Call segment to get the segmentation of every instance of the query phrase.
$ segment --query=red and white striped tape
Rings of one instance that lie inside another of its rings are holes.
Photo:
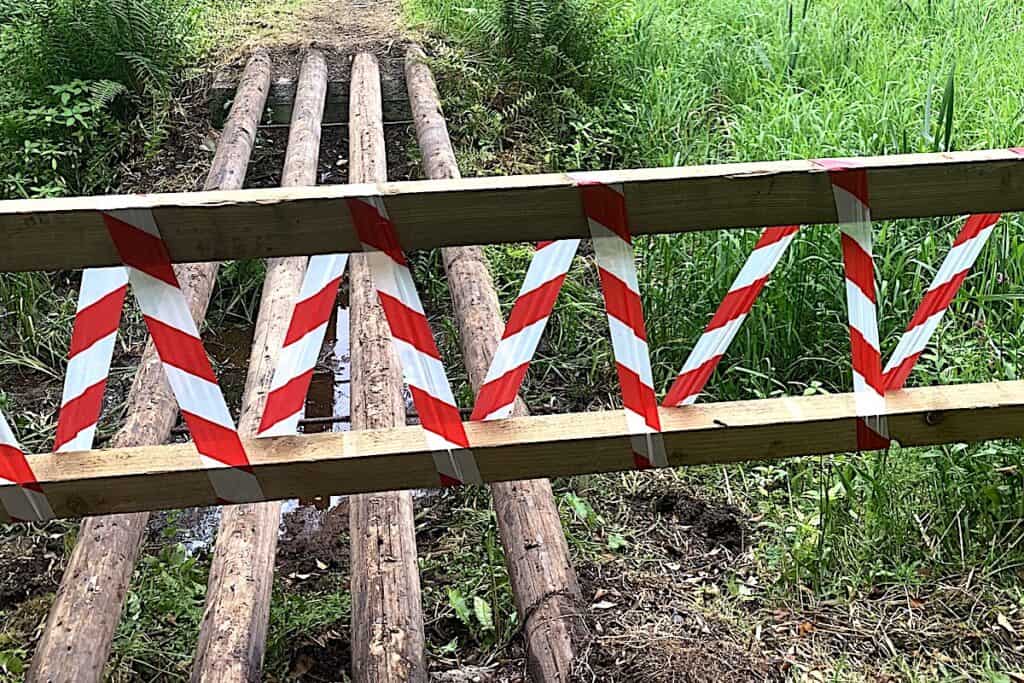
[[[917,361],[927,345],[956,294],[992,233],[1001,214],[977,214],[969,216],[956,238],[913,316],[883,372],[883,378],[886,390],[894,390],[902,388]]]
[[[800,226],[780,226],[766,228],[762,233],[752,252],[685,362],[679,374],[669,390],[662,404],[666,406],[679,406],[693,404],[709,380],[715,368],[732,342],[772,273],[798,232]]]
[[[301,289],[294,308],[258,430],[257,436],[278,436],[295,434],[304,410],[306,398],[314,370],[323,342],[348,258],[347,254],[314,255],[310,258]]]
[[[54,514],[23,452],[3,414],[0,414],[0,504],[12,520],[29,522],[34,521],[45,521],[53,518]]]
[[[628,427],[635,435],[632,441],[635,466],[642,468],[667,465],[656,401],[627,213],[621,187],[594,182],[587,174],[576,174],[576,181],[595,249]],[[471,420],[490,420],[508,417],[581,240],[570,239],[539,243],[476,401]]]
[[[988,213],[968,216],[907,327],[883,372],[883,379],[886,390],[894,390],[902,388],[920,356],[923,352],[956,294],[990,237],[1002,214]],[[1014,147],[1007,150],[1017,157],[1024,158],[1024,148]]]
[[[850,161],[818,160],[829,172],[841,235],[852,358],[854,392],[857,412],[857,449],[869,450],[887,448],[889,444],[887,421],[885,415],[885,385],[883,380],[877,318],[877,304],[873,255],[873,240],[867,174],[865,170],[853,167]]]
[[[477,397],[471,417],[475,421],[507,418],[511,415],[515,400],[544,331],[580,241],[575,239],[538,243],[522,286],[513,306],[502,336]]]
[[[149,209],[120,209],[103,213],[103,219],[122,260],[128,268],[129,279],[169,382],[218,497],[225,503],[234,503],[264,500],[262,490],[251,468],[244,449],[172,266],[169,254],[152,213]]]
[[[395,230],[379,196],[347,199],[353,222],[367,257],[380,303],[388,323],[394,345],[430,448],[434,453],[434,461],[441,483],[448,486],[483,483],[475,458],[469,447],[469,442],[436,345]]]
[[[628,429],[634,435],[631,439],[635,466],[642,469],[667,466],[668,462],[662,438],[657,398],[654,391],[650,357],[626,206],[621,185],[609,185],[590,181],[580,176],[578,187],[593,242],[611,335],[613,349]]]
[[[128,283],[128,271],[123,267],[85,269],[83,273],[72,335],[54,446],[54,452],[91,450],[102,409],[104,395]]]

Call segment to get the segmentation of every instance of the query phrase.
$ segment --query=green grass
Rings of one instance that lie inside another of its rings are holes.
[[[574,3],[590,26],[570,40],[590,42],[584,53],[566,48],[567,37],[545,24],[546,1],[411,0],[404,5],[410,18],[434,35],[435,64],[464,175],[895,153],[1019,145],[1024,138],[1024,89],[1018,78],[1024,59],[1024,8],[1013,0],[973,3],[914,0],[813,0],[789,3],[775,0],[595,0]],[[808,586],[820,598],[879,583],[919,584],[922,578],[981,572],[989,582],[1013,581],[1013,569],[1024,562],[1021,444],[1003,442],[797,460],[767,465],[691,469],[683,475],[696,487],[720,493],[727,480],[750,512],[763,513],[767,530],[758,551],[784,600],[795,586]],[[803,229],[709,385],[707,401],[849,390],[850,375],[838,235],[835,225]],[[919,385],[1021,378],[1024,367],[1024,228],[1018,215],[1005,216],[910,381]],[[637,252],[656,383],[664,392],[757,238],[755,230],[678,235],[639,240]],[[541,409],[564,410],[614,403],[617,391],[593,262],[577,260],[528,380],[529,399]],[[876,224],[883,354],[890,353],[962,220],[952,217]],[[529,260],[529,249],[515,245],[488,249],[502,303],[510,304]],[[526,47],[509,40],[502,7],[532,14],[535,30]],[[569,69],[537,63],[528,53],[546,49],[582,57]]]

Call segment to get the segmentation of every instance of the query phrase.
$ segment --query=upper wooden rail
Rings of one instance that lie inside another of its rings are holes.
[[[853,394],[828,395],[707,404],[661,410],[663,434],[670,466],[704,463],[719,463],[856,450],[856,408]],[[247,440],[246,449],[266,496],[277,499],[327,493],[340,494],[437,486],[437,476],[420,427]],[[161,446],[29,456],[31,465],[57,516],[65,517],[218,504],[192,443]],[[633,463],[624,412],[603,411],[467,423],[467,432],[485,482],[632,469]],[[887,404],[888,426],[894,439],[907,446],[1019,437],[1024,435],[1024,381],[910,389],[889,394]]]
[[[97,211],[133,207],[152,208],[175,263],[356,251],[360,249],[343,199],[381,193],[405,249],[585,237],[589,235],[572,178],[564,174],[538,175],[255,190],[0,201],[0,271],[63,269],[120,263]],[[668,233],[738,227],[836,222],[835,206],[826,172],[813,161],[781,161],[599,172],[587,175],[602,182],[623,184],[634,234]],[[1011,150],[982,151],[856,158],[856,165],[868,169],[873,218],[885,219],[1024,210],[1024,157]]]

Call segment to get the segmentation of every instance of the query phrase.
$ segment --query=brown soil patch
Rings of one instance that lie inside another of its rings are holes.
[[[27,599],[52,592],[57,586],[64,567],[64,535],[70,527],[60,521],[41,527],[11,525],[0,538],[0,612],[12,608]]]
[[[702,588],[680,581],[682,577],[659,572],[623,571],[621,566],[583,564],[578,570],[584,597],[591,601],[590,620],[594,636],[573,674],[576,681],[630,681],[655,683],[783,680],[781,662],[770,661],[757,646],[745,641],[735,627],[726,620],[715,617],[708,611],[695,609],[692,600],[685,592],[698,593]]]
[[[402,19],[400,4],[397,0],[310,0],[293,7],[286,7],[268,16],[264,13],[253,16],[235,30],[246,38],[231,49],[218,55],[215,61],[223,66],[219,70],[229,78],[240,73],[251,50],[258,47],[268,49],[274,65],[274,78],[296,78],[301,65],[303,50],[314,47],[325,53],[328,65],[328,77],[333,80],[347,79],[352,56],[359,52],[370,52],[380,58],[382,71],[393,73],[401,70],[401,59],[409,37]]]
[[[669,473],[645,473],[635,488],[624,485],[623,474],[581,479],[582,494],[594,507],[596,513],[628,535],[629,545],[615,552],[604,552],[576,563],[584,599],[588,601],[592,638],[574,673],[577,681],[621,680],[650,682],[759,681],[782,679],[781,664],[752,641],[747,630],[724,613],[721,597],[732,583],[751,573],[748,524],[742,511],[733,505],[697,498]]]
[[[283,516],[282,521],[283,532],[279,542],[275,565],[276,573],[300,591],[322,588],[319,579],[340,572],[347,575],[350,561],[348,536],[349,508],[345,498],[339,504],[325,511],[309,505],[301,506]]]
[[[276,67],[282,70],[281,76],[294,77],[302,60],[290,58],[278,60],[279,55],[289,55],[294,47],[317,47],[328,52],[351,55],[363,51],[369,51],[381,57],[388,56],[394,45],[405,41],[407,36],[398,0],[309,0],[296,6],[284,7],[270,15],[261,13],[251,18],[236,29],[239,34],[250,37],[235,46],[232,51],[223,55],[222,61],[229,63],[244,61],[242,57],[255,47],[264,47],[271,51]]]

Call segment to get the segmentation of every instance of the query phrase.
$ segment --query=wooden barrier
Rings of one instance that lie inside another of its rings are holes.
[[[175,263],[359,251],[359,244],[343,199],[381,193],[405,249],[546,240],[589,236],[573,179],[563,174],[536,175],[334,186],[150,195],[0,201],[0,271],[24,271],[114,265],[120,262],[97,211],[119,208],[142,207],[152,208]],[[634,235],[785,224],[833,223],[836,216],[827,172],[813,161],[785,161],[597,172],[589,177],[624,186]],[[858,158],[855,163],[869,171],[872,213],[876,220],[885,219],[1024,210],[1024,157],[1010,149]]]
[[[854,394],[829,395],[718,403],[660,409],[669,466],[768,459],[856,450]],[[339,494],[437,486],[436,469],[419,426],[382,430],[344,432],[247,440],[245,446],[266,495],[273,500],[329,490]],[[216,497],[192,444],[171,445],[29,456],[30,462],[57,516],[66,517],[217,504]],[[467,432],[484,480],[488,482],[633,469],[633,464],[623,411],[600,411],[467,423]],[[913,389],[890,393],[887,402],[888,425],[894,440],[906,446],[1016,438],[1024,436],[1024,380]]]

